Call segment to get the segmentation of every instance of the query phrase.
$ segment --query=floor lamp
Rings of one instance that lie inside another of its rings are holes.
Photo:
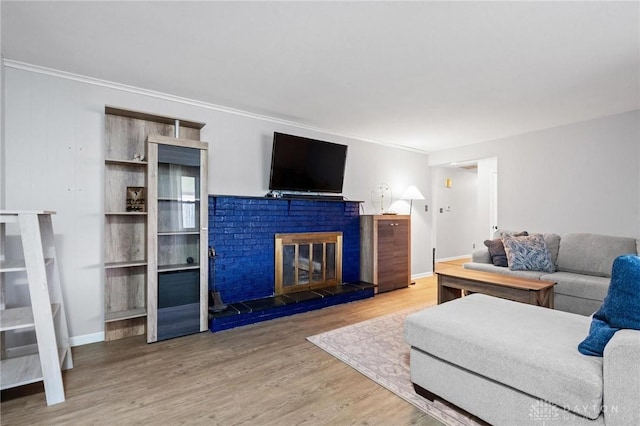
[[[410,216],[412,213],[412,204],[413,200],[424,200],[425,198],[415,185],[411,185],[405,189],[401,196],[401,199],[406,200],[410,200]],[[411,281],[411,285],[415,285],[415,281]]]

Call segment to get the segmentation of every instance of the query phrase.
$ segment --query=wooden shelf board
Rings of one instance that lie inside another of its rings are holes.
[[[105,212],[105,215],[110,216],[146,216],[148,212]]]
[[[131,261],[109,262],[105,262],[105,269],[114,269],[121,268],[136,267],[148,265],[146,260],[137,260],[135,261]]]
[[[158,232],[157,236],[163,236],[182,235],[198,235],[201,233],[198,231],[173,231],[169,232]]]
[[[143,112],[124,109],[111,106],[105,106],[105,114],[108,114],[137,119],[148,121],[160,122],[161,123],[173,125],[176,119],[180,120],[180,126],[189,128],[200,129],[206,125],[204,123],[164,116],[156,115]]]
[[[158,266],[158,272],[167,272],[185,270],[190,270],[197,269],[201,268],[199,263],[195,263],[189,264],[190,263],[185,263],[183,264],[161,265]]]
[[[1,390],[28,384],[43,380],[39,356],[36,354],[31,354],[14,358],[4,359],[0,361],[2,373],[1,378]]]
[[[142,317],[146,316],[146,312],[145,308],[136,308],[131,310],[112,312],[105,314],[105,322],[111,322],[129,319]]]
[[[0,363],[2,373],[1,378],[1,388],[2,390],[33,383],[38,382],[43,380],[42,370],[39,356],[36,352],[35,354],[27,354],[1,360]],[[60,365],[62,366],[70,348],[58,348],[58,354]]]
[[[15,272],[26,271],[26,267],[24,259],[17,259],[13,260],[5,260],[0,262],[0,272]],[[53,262],[53,258],[45,258],[45,265],[48,266]]]
[[[0,215],[3,216],[7,215],[10,216],[16,216],[22,214],[27,214],[48,215],[52,215],[57,213],[55,211],[39,210],[31,211],[33,210],[0,210]]]
[[[31,306],[12,308],[0,311],[0,330],[1,332],[21,329],[33,327],[34,325],[33,311]],[[59,311],[60,307],[60,303],[55,303],[51,305],[53,318],[55,317]]]
[[[124,160],[122,159],[105,159],[105,164],[112,165],[136,166],[142,166],[146,167],[148,165],[147,161]]]

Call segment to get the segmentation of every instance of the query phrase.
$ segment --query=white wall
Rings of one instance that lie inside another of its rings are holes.
[[[552,232],[562,234],[573,232],[591,232],[611,235],[635,237],[640,237],[640,111],[636,111],[543,130],[455,149],[431,153],[429,161],[432,165],[496,156],[498,160],[498,213],[500,228],[523,229],[535,232]]]
[[[466,256],[472,251],[475,241],[474,230],[477,224],[478,210],[477,196],[478,190],[478,172],[452,167],[432,167],[433,192],[435,199],[433,209],[436,257],[438,261]],[[446,178],[450,178],[452,182],[452,188],[446,188],[444,184]]]
[[[55,73],[44,73],[8,65],[4,68],[5,88],[5,127],[6,171],[1,185],[6,194],[6,209],[48,209],[57,211],[54,221],[57,249],[60,257],[63,292],[73,345],[101,340],[103,336],[103,265],[104,104],[153,113],[179,117],[207,123],[202,132],[202,139],[210,143],[209,193],[236,195],[263,195],[267,192],[271,141],[274,130],[349,144],[344,194],[348,199],[365,201],[364,212],[371,213],[370,190],[380,181],[390,185],[396,198],[409,184],[415,184],[429,198],[430,181],[427,155],[373,144],[296,127],[282,123],[222,111],[211,106],[137,90],[128,90],[116,85]],[[430,214],[414,204],[412,231],[412,273],[418,276],[431,270]]]

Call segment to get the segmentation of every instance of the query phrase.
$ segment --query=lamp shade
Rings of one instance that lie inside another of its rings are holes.
[[[406,188],[404,192],[402,194],[401,199],[408,200],[424,200],[425,198],[415,185],[410,185],[410,186]]]

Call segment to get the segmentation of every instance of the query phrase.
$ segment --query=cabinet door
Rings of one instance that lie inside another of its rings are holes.
[[[388,220],[379,220],[377,232],[378,240],[378,291],[381,292],[408,286],[408,264],[407,260],[408,252],[408,235],[409,229],[407,220]]]
[[[202,223],[208,219],[203,212],[207,202],[203,186],[206,182],[206,176],[203,172],[203,164],[206,160],[206,151],[193,146],[182,146],[178,139],[153,144],[150,137],[149,150],[150,169],[149,176],[150,203],[149,234],[150,262],[148,300],[149,307],[148,341],[161,340],[203,331],[202,311],[206,312],[206,284],[208,262],[203,247],[206,242],[206,226]]]
[[[394,248],[395,256],[393,264],[394,278],[395,288],[407,287],[410,282],[410,255],[409,251],[410,243],[410,237],[409,220],[399,220],[394,225]]]

